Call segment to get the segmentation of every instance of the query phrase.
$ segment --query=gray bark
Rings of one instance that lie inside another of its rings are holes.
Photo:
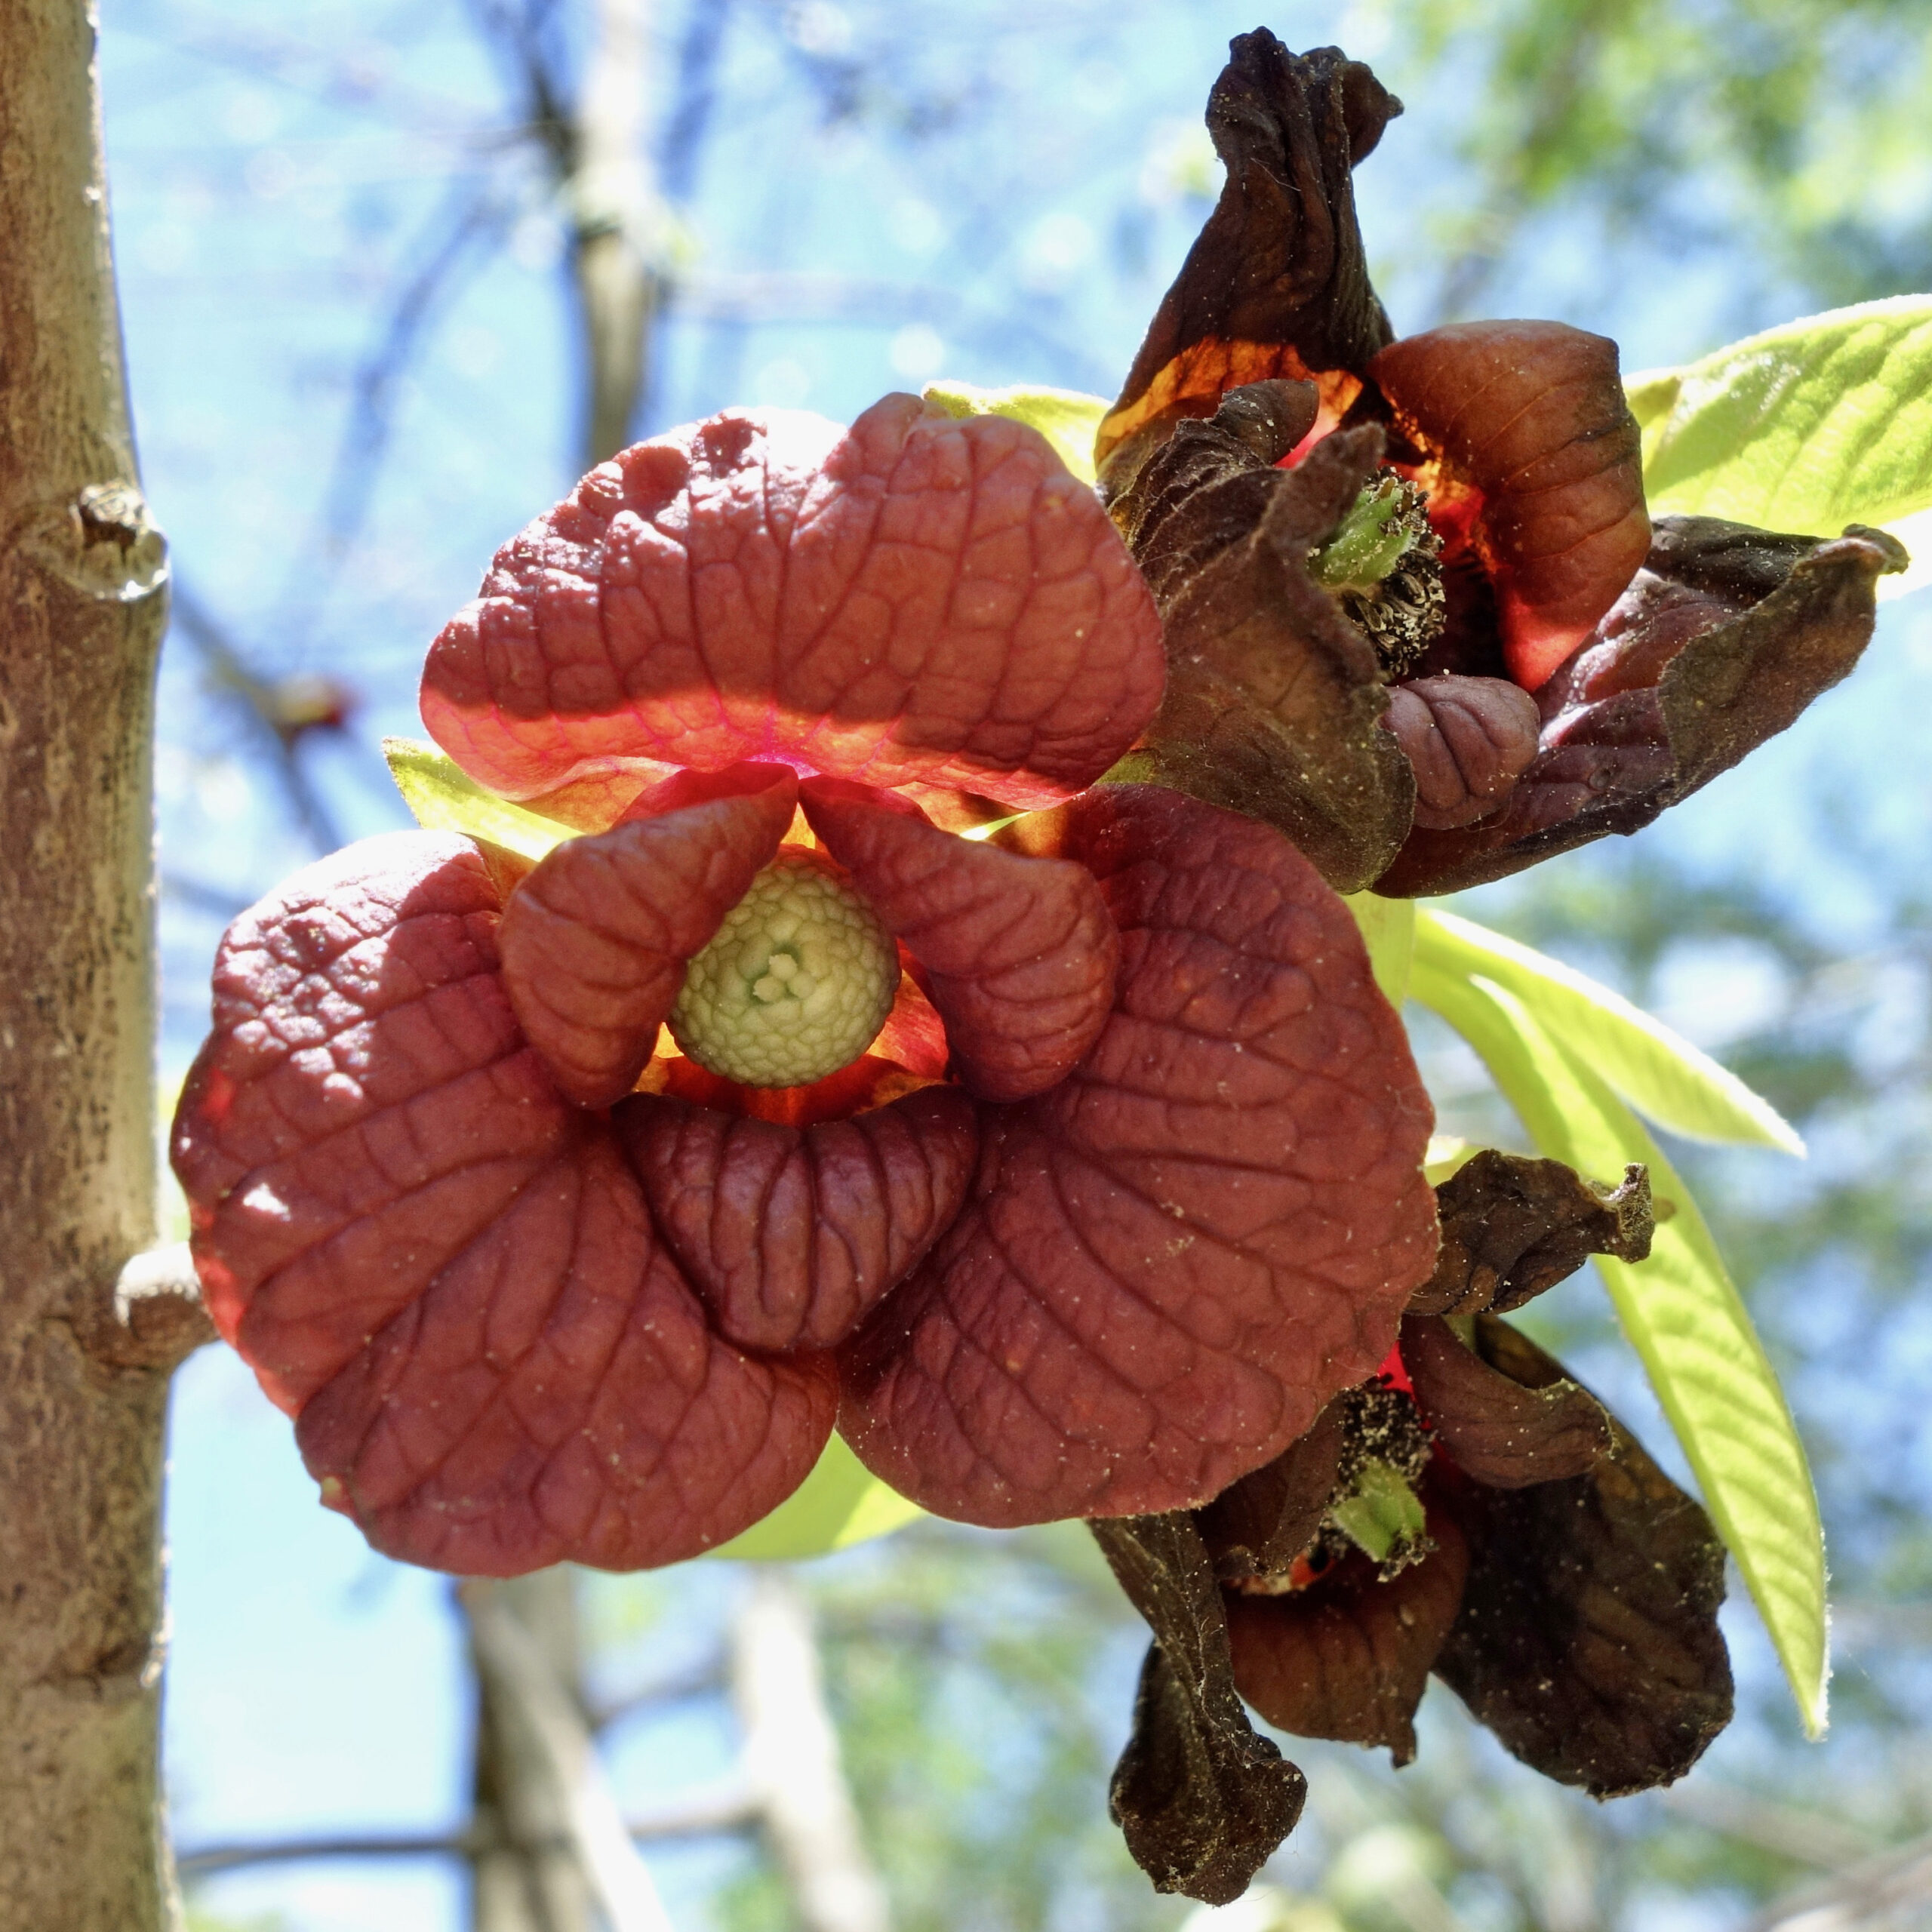
[[[825,1701],[818,1649],[808,1604],[796,1583],[783,1571],[755,1564],[733,1633],[732,1684],[744,1733],[743,1754],[746,1776],[802,1932],[891,1932],[888,1895],[869,1858],[840,1758],[837,1734]]]
[[[473,1835],[488,1847],[473,1855],[472,1924],[475,1932],[590,1932],[600,1923],[612,1932],[670,1932],[662,1906],[617,1808],[579,1699],[574,1578],[560,1567],[505,1583],[469,1583],[460,1592],[481,1689]]]
[[[122,1270],[154,1241],[155,1202],[151,744],[153,678],[165,614],[165,547],[140,497],[127,405],[109,248],[91,8],[82,0],[8,0],[0,19],[0,1926],[37,1932],[150,1932],[174,1913],[158,1809],[156,1757],[162,1604],[158,1524],[168,1371],[203,1332],[186,1284],[164,1270]]]

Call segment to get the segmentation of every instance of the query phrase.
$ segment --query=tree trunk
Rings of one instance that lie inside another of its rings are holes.
[[[151,735],[154,673],[165,614],[165,547],[138,492],[112,284],[94,65],[95,19],[85,0],[5,0],[0,20],[0,1926],[12,1932],[148,1932],[174,1919],[156,1768],[162,1595],[158,1521],[168,1371],[200,1335],[192,1303],[168,1271],[122,1268],[153,1241],[155,1204]]]

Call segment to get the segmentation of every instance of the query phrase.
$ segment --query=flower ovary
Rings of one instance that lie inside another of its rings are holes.
[[[1439,561],[1442,542],[1428,521],[1426,497],[1417,486],[1386,468],[1366,485],[1331,538],[1309,556],[1309,574],[1336,598],[1345,613],[1368,635],[1386,679],[1392,682],[1411,674],[1445,625],[1447,609]]]
[[[707,1070],[741,1084],[766,1088],[803,1085],[836,1072],[858,1058],[876,1037],[892,1007],[901,972],[895,944],[872,909],[823,854],[788,846],[761,872],[706,946],[693,958],[667,1023],[680,1049]]]

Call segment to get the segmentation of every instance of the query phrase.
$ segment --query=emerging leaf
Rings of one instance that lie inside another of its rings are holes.
[[[1095,481],[1094,436],[1108,406],[1104,398],[1052,387],[1020,386],[986,389],[961,382],[935,382],[925,386],[921,397],[957,419],[989,414],[1020,422],[1041,433],[1072,474],[1090,486]]]
[[[1632,378],[1631,405],[1643,423],[1645,484],[1654,507],[1672,512],[1719,517],[1772,528],[1830,534],[1853,523],[1876,526],[1905,538],[1904,525],[1932,508],[1932,295],[1900,296],[1799,319],[1729,346],[1686,366]],[[1932,545],[1919,543],[1915,570],[1884,588],[1896,595],[1932,577]]]

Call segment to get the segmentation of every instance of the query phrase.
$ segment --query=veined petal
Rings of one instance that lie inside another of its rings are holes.
[[[524,1032],[561,1091],[581,1106],[607,1106],[632,1090],[683,983],[686,964],[707,943],[776,852],[795,812],[798,784],[789,769],[746,764],[728,776],[745,787],[558,844],[524,878],[505,906],[498,939],[504,985]],[[715,786],[671,780],[670,798]]]
[[[848,429],[798,412],[728,413],[623,451],[500,552],[479,598],[448,624],[429,654],[421,692],[424,720],[435,740],[478,780],[518,798],[643,760],[714,768],[752,758],[875,784],[964,789],[1024,808],[1057,803],[1097,777],[1126,749],[1158,702],[1163,672],[1159,626],[1147,592],[1107,516],[1035,431],[998,416],[955,420],[908,395],[878,402]]]
[[[514,1574],[566,1558],[620,1569],[667,1563],[715,1546],[768,1512],[803,1481],[829,1435],[835,1398],[826,1357],[761,1360],[719,1340],[654,1230],[641,1193],[601,1120],[568,1105],[523,1038],[497,967],[497,890],[476,847],[455,835],[401,833],[363,842],[307,869],[230,928],[216,964],[214,1032],[191,1075],[176,1122],[174,1158],[191,1204],[196,1263],[218,1326],[297,1423],[297,1441],[328,1501],[353,1516],[375,1547],[404,1560],[472,1574]]]
[[[1017,854],[939,830],[905,801],[889,804],[844,781],[812,780],[802,788],[803,808],[813,829],[888,928],[927,972],[925,992],[944,1021],[956,1075],[971,1092],[987,1100],[1014,1100],[1044,1091],[1068,1074],[1097,1038],[1112,1006],[1120,943],[1097,885],[1088,869],[1075,862]]]
[[[1454,325],[1401,340],[1380,351],[1367,367],[1404,432],[1443,466],[1446,482],[1477,493],[1474,539],[1496,590],[1505,659],[1514,681],[1534,691],[1590,632],[1642,564],[1651,540],[1642,487],[1639,432],[1623,395],[1614,343],[1556,322],[1507,321]]]
[[[618,1109],[616,1125],[659,1226],[728,1337],[750,1348],[827,1348],[844,1340],[878,1300],[908,1274],[956,1214],[973,1171],[979,1142],[972,1103],[958,1088],[932,1085],[852,1118],[795,1127],[737,1116],[669,1097],[638,1095]]]
[[[841,1352],[844,1433],[875,1472],[936,1512],[992,1525],[1189,1508],[1205,1502],[1302,1434],[1331,1395],[1372,1375],[1393,1341],[1401,1308],[1434,1257],[1434,1204],[1420,1171],[1432,1115],[1398,1020],[1374,985],[1366,953],[1346,909],[1288,841],[1263,826],[1153,787],[1105,786],[1025,828],[1040,848],[1093,870],[1123,941],[1115,1009],[1096,1044],[1067,1081],[1036,1100],[986,1111],[983,1153],[970,1198],[949,1234]]]
[[[1427,1685],[1429,1674],[1457,1616],[1468,1568],[1468,1550],[1456,1523],[1439,1509],[1429,1511],[1426,1532],[1435,1547],[1426,1558],[1385,1582],[1368,1558],[1352,1552],[1308,1589],[1275,1595],[1226,1592],[1234,1681],[1242,1697],[1270,1724],[1296,1735],[1388,1747],[1398,1767],[1415,1757],[1414,1715]]]

